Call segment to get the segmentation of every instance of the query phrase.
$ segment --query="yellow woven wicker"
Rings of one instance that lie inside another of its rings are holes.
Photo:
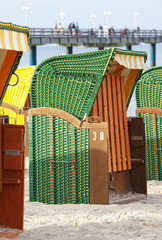
[[[26,67],[18,69],[14,72],[18,75],[19,79],[19,81],[17,85],[12,87],[13,86],[8,86],[8,87],[3,100],[3,103],[7,103],[12,105],[18,108],[18,109],[22,109],[25,105],[26,100],[30,89],[31,79],[36,66],[29,66],[31,67]],[[8,108],[4,107],[0,107],[0,114],[3,115],[8,115],[9,117],[9,123],[12,124],[15,122],[14,118],[15,120],[16,118],[16,124],[19,125],[24,124],[24,115],[19,115],[17,114],[13,111]],[[13,85],[17,80],[16,76],[14,75],[13,75],[10,81],[10,85]]]

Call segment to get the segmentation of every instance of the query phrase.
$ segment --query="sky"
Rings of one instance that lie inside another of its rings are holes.
[[[28,27],[32,28],[52,28],[57,21],[57,23],[61,22],[60,12],[65,13],[64,22],[64,27],[68,26],[70,22],[78,23],[80,28],[91,28],[93,24],[93,19],[89,16],[92,14],[97,14],[95,25],[97,29],[101,23],[103,26],[106,22],[106,17],[104,14],[105,11],[110,11],[111,13],[109,20],[109,26],[117,29],[121,29],[127,26],[130,30],[135,28],[136,20],[141,30],[142,29],[153,29],[162,30],[162,16],[161,12],[162,6],[162,0],[95,0],[0,0],[1,5],[0,10],[0,22],[10,22],[22,26],[26,25],[25,13],[23,12],[22,7],[30,7],[27,19],[27,23]],[[139,14],[138,17],[133,16],[135,12]]]

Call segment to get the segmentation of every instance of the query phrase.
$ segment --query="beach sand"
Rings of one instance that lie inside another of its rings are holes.
[[[90,240],[108,239],[115,240],[125,240],[129,239],[138,240],[144,239],[149,240],[155,239],[158,240],[162,240],[162,181],[148,181],[148,194],[147,199],[127,204],[121,205],[111,204],[113,205],[91,205],[81,204],[73,205],[75,204],[59,205],[48,205],[36,202],[29,202],[29,178],[28,159],[26,159],[25,182],[25,202],[24,225],[24,232],[20,234],[18,239],[43,240],[51,239],[62,240],[75,240],[79,239]]]

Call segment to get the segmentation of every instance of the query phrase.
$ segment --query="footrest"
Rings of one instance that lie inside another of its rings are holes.
[[[4,238],[11,239],[16,238],[20,235],[19,234],[23,232],[23,230],[15,229],[1,228],[0,226],[0,238]]]

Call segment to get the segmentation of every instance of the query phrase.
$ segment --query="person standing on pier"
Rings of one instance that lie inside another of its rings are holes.
[[[98,32],[98,37],[102,37],[103,28],[101,24],[100,24]]]

